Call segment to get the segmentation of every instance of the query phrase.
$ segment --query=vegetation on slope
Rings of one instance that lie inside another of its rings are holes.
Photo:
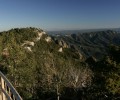
[[[59,42],[55,41],[54,37],[51,38],[40,29],[32,28],[24,28],[20,29],[13,29],[9,31],[0,33],[0,69],[8,78],[21,95],[23,99],[28,100],[45,100],[49,99],[51,100],[55,100],[60,98],[60,100],[78,100],[82,99],[86,100],[91,99],[91,100],[98,99],[98,98],[103,100],[110,99],[119,99],[120,97],[120,47],[118,46],[113,45],[109,47],[109,50],[107,56],[105,56],[102,60],[98,61],[93,57],[86,59],[86,61],[81,60],[80,55],[77,49],[73,48],[68,48],[63,41]],[[58,50],[62,47],[61,51]]]
[[[64,47],[62,52],[57,51],[61,46],[57,45],[53,40],[49,41],[50,42],[46,41],[46,38],[49,37],[47,34],[43,34],[41,39],[39,41],[35,41],[38,35],[38,33],[44,32],[40,29],[32,28],[24,28],[22,29],[13,29],[9,31],[0,33],[0,40],[1,46],[0,50],[1,54],[0,57],[0,61],[1,71],[5,73],[8,78],[13,84],[20,94],[25,100],[30,99],[40,100],[40,99],[44,100],[49,98],[54,99],[60,96],[62,98],[67,98],[66,93],[68,93],[64,91],[68,91],[65,89],[72,89],[76,91],[83,88],[84,87],[88,87],[91,85],[92,77],[92,72],[85,64],[81,63],[81,62],[77,53],[78,52],[75,53],[74,51]]]
[[[120,34],[118,32],[110,30],[106,31],[100,31],[96,32],[82,33],[76,33],[76,35],[73,31],[74,34],[61,35],[57,36],[59,35],[53,36],[60,41],[61,39],[66,42],[69,46],[70,48],[72,44],[72,48],[74,45],[78,51],[87,58],[91,56],[93,56],[97,59],[100,59],[107,55],[107,49],[108,49],[110,44],[119,45],[120,45]]]

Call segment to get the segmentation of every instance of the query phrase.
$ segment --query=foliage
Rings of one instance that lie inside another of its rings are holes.
[[[1,33],[0,38],[1,47],[0,50],[1,53],[0,58],[0,62],[3,68],[2,69],[3,72],[6,72],[6,75],[11,82],[18,91],[22,97],[22,98],[26,100],[30,99],[41,100],[39,99],[45,100],[43,99],[62,97],[63,94],[65,94],[64,91],[65,87],[73,88],[75,90],[83,88],[82,84],[84,81],[86,88],[88,85],[89,87],[92,80],[92,72],[89,68],[82,64],[81,64],[78,53],[73,51],[74,50],[66,49],[64,47],[63,52],[58,52],[60,46],[55,43],[54,41],[50,42],[46,42],[45,39],[48,35],[43,35],[41,39],[39,41],[35,41],[35,39],[38,35],[37,31],[38,32],[42,32],[42,30],[41,29],[31,28],[24,28],[20,29],[16,28],[18,29],[13,29],[9,31]],[[31,48],[32,52],[24,48],[26,46],[22,46],[24,43],[24,41],[28,41],[33,42],[36,44],[33,46],[31,46],[27,45]]]
[[[120,88],[119,90],[120,84],[120,63],[119,59],[120,53],[120,47],[118,46],[113,45],[111,46],[110,47],[108,53],[110,54],[100,61],[96,62],[96,63],[91,65],[91,69],[92,69],[94,73],[93,86],[91,86],[91,89],[89,89],[88,94],[90,90],[90,92],[92,92],[88,95],[91,96],[93,93],[94,97],[94,98],[98,98],[98,97],[102,99],[115,99],[120,97]]]
[[[39,41],[35,41],[36,37],[38,37],[38,32],[43,32],[43,30],[34,28],[22,28],[20,29],[16,28],[18,29],[13,29],[6,32],[4,32],[0,33],[0,46],[1,44],[0,51],[0,70],[4,73],[5,73],[8,78],[21,95],[23,99],[28,100],[42,100],[51,99],[53,100],[59,98],[62,100],[68,99],[77,100],[81,99],[86,100],[90,99],[93,100],[97,98],[104,100],[109,99],[115,99],[120,97],[120,47],[114,45],[110,46],[109,50],[108,55],[99,61],[98,61],[93,57],[91,57],[84,62],[80,61],[80,56],[78,50],[69,48],[63,48],[63,52],[58,52],[59,48],[61,48],[60,44],[59,46],[53,39],[51,42],[47,42],[46,43],[45,38],[49,36],[45,33]],[[34,42],[34,45],[22,45],[26,42],[24,41]],[[105,36],[103,31],[101,34],[95,34],[95,37],[100,37],[98,36],[104,35],[105,38],[107,34]],[[73,38],[77,39],[79,38],[75,35],[74,34]],[[94,40],[93,38],[88,42],[92,42]],[[26,46],[30,48],[31,50],[25,48]],[[111,31],[107,32],[113,35]],[[87,51],[91,50],[91,48],[88,48]],[[97,41],[96,38],[95,41]],[[113,37],[108,37],[111,38]]]

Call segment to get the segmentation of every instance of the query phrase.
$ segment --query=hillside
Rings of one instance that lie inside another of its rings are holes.
[[[50,36],[45,32],[41,29],[33,28],[20,28],[12,29],[8,31],[0,32],[0,70],[4,73],[20,94],[24,100],[82,100],[96,100],[98,97],[102,100],[120,98],[120,92],[118,87],[120,86],[119,81],[120,77],[119,73],[120,69],[120,51],[119,42],[119,34],[115,32],[111,31],[107,31],[94,33],[74,34],[69,35],[65,36]],[[99,61],[97,61],[95,57],[97,57],[96,53],[108,55]],[[113,45],[108,48],[111,41]],[[105,51],[109,48],[109,52]]]
[[[54,40],[63,41],[67,44],[69,48],[73,48],[77,50],[81,53],[81,55],[85,56],[87,58],[91,56],[93,56],[97,59],[100,59],[106,55],[107,55],[107,51],[109,47],[111,44],[116,45],[120,45],[120,35],[119,33],[115,31],[108,30],[106,31],[102,31],[94,32],[84,33],[68,34],[60,35],[62,34],[56,35],[53,36]]]

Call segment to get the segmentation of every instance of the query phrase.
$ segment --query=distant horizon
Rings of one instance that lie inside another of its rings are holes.
[[[77,31],[82,30],[100,30],[104,29],[102,30],[106,29],[104,30],[109,29],[120,29],[119,27],[115,27],[117,28],[97,28],[85,29],[67,29],[55,30],[46,30],[49,31],[69,31],[67,30],[72,31],[73,31],[76,30],[74,31],[79,30]]]
[[[116,29],[120,29],[120,27],[112,28],[98,28],[84,29],[68,29],[54,30],[45,30],[39,27],[30,26],[28,27],[15,27],[8,29],[4,30],[0,30],[0,32],[12,30],[11,29],[21,28],[19,29],[24,28],[28,28],[32,27],[35,28],[39,28],[43,30],[44,31],[49,32],[53,32],[56,31],[54,32],[59,31],[57,32],[62,31],[79,31],[92,30],[103,30]]]
[[[83,28],[73,29],[48,29],[50,30],[39,27],[31,26],[26,26],[24,27],[12,27],[7,29],[1,30],[0,31],[0,32],[4,31],[8,31],[12,29],[19,28],[28,28],[32,27],[35,28],[39,28],[45,31],[67,31],[70,30],[68,31],[72,30],[70,31],[77,30],[95,30],[108,29],[119,29],[120,27],[112,27],[98,28],[85,28],[81,29]]]

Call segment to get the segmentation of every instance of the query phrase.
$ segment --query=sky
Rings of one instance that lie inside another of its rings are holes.
[[[31,27],[41,28],[48,31],[51,30],[70,30],[89,29],[108,28],[119,28],[120,26],[120,0],[0,0],[0,31],[12,29],[11,28]]]

